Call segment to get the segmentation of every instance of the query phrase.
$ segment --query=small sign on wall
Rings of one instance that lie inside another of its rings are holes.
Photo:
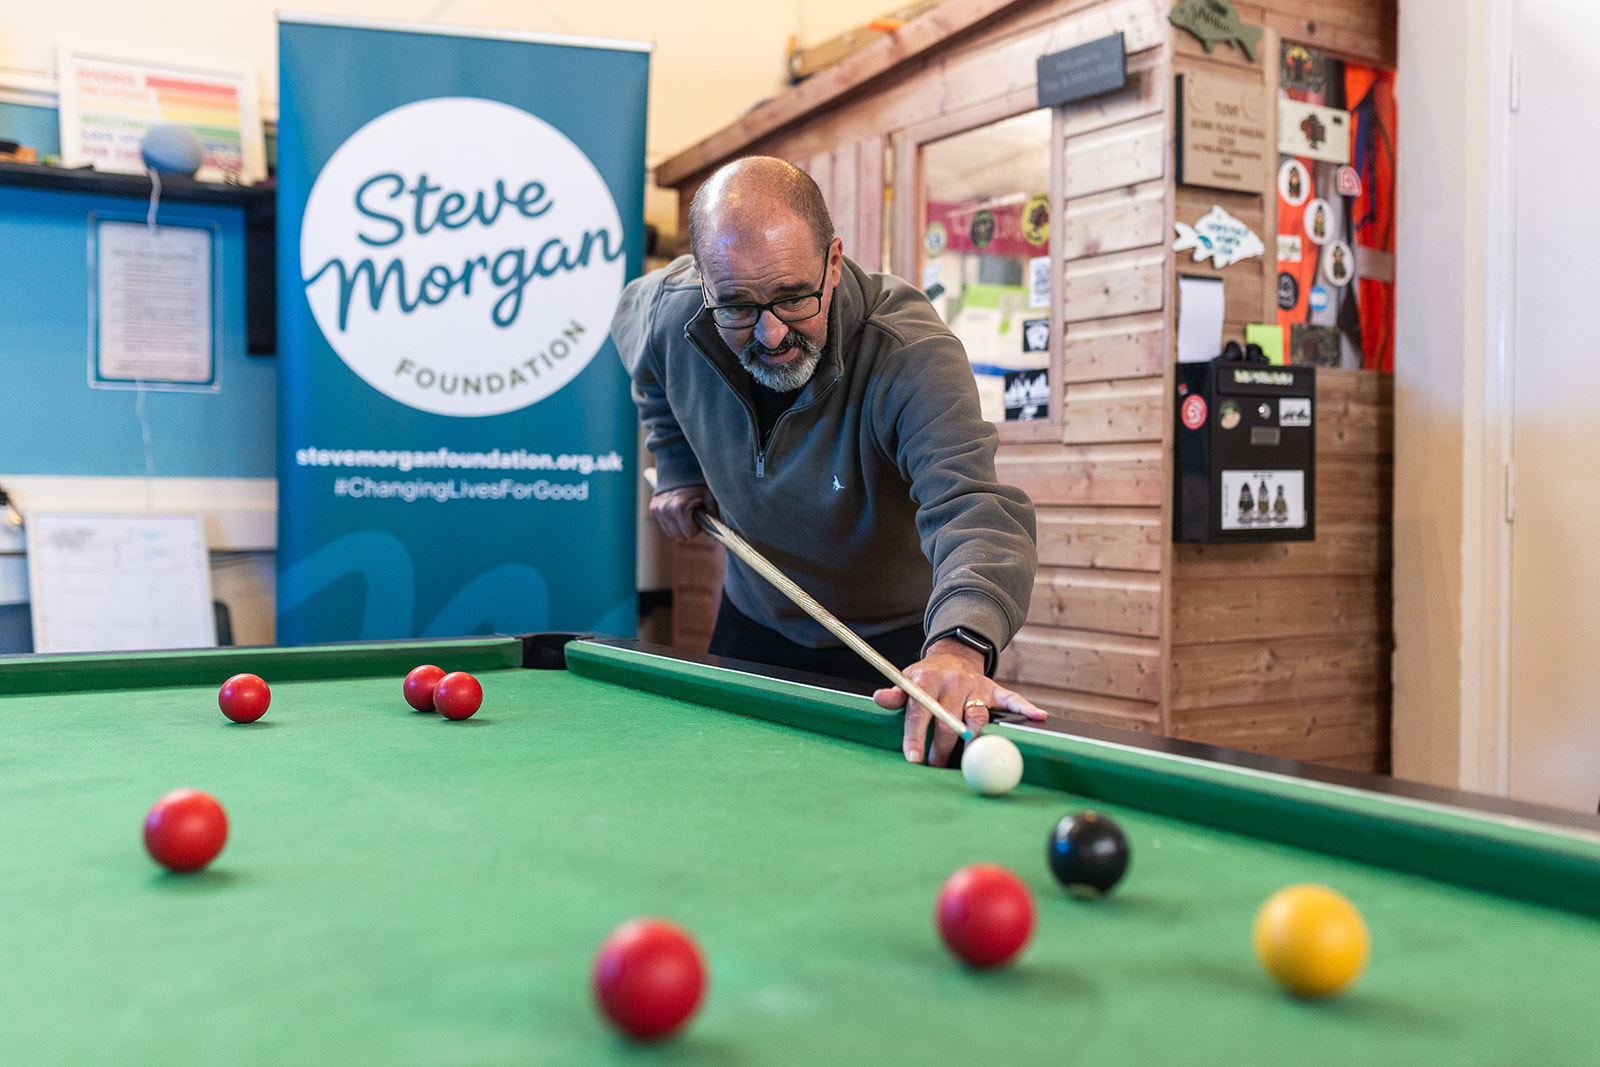
[[[1273,146],[1268,134],[1266,96],[1262,87],[1255,82],[1215,75],[1190,73],[1178,76],[1178,181],[1184,184],[1259,194],[1266,182],[1268,158]]]
[[[1126,56],[1123,34],[1119,32],[1072,48],[1039,57],[1036,63],[1037,97],[1039,107],[1052,107],[1074,102],[1124,88],[1126,84]]]

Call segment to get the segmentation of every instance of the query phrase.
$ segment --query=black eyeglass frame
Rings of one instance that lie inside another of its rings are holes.
[[[715,305],[709,304],[709,294],[702,279],[702,293],[705,309],[719,326],[726,329],[750,329],[759,324],[763,315],[770,311],[781,323],[790,324],[806,321],[818,315],[822,308],[821,298],[826,290],[826,278],[831,263],[825,258],[823,278],[819,284],[819,288],[812,292],[785,297],[779,300],[766,303],[742,302]],[[741,325],[732,325],[719,321],[716,312],[739,308],[755,310],[755,318],[749,322]],[[807,314],[788,318],[778,310],[780,305],[796,301],[817,299],[816,309]]]

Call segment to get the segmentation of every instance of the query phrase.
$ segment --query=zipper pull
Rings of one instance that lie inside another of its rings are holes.
[[[758,452],[756,466],[756,475],[758,479],[764,477],[764,453]]]

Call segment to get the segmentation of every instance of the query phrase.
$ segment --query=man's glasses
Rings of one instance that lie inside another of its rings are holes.
[[[821,311],[823,290],[820,284],[816,291],[767,303],[732,303],[720,305],[707,304],[707,308],[718,326],[731,329],[740,329],[753,327],[759,322],[763,314],[769,311],[783,323],[796,323],[813,317]],[[826,277],[827,265],[825,261],[824,270],[824,282]]]

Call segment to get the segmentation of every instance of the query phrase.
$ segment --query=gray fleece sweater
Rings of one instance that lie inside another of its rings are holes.
[[[961,625],[1004,648],[1024,622],[1037,562],[1034,509],[1023,491],[997,482],[994,463],[998,434],[982,417],[972,372],[961,345],[922,294],[900,278],[867,272],[847,258],[830,308],[827,340],[817,372],[761,448],[751,380],[704,312],[700,281],[690,256],[632,282],[622,296],[611,328],[657,463],[657,492],[705,484],[718,502],[723,520],[823,605],[865,638],[922,620],[930,636]],[[731,553],[724,590],[740,612],[809,648],[837,645],[836,639]]]

